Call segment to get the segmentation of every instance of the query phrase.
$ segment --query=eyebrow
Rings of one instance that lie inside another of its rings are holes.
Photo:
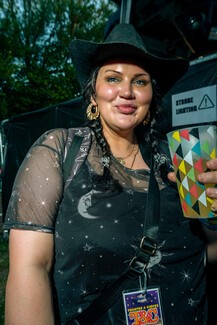
[[[133,76],[135,77],[144,76],[148,76],[149,78],[149,74],[145,72],[143,73],[138,73]],[[104,71],[106,72],[104,73],[108,72],[113,72],[118,74],[122,74],[122,72],[116,70],[110,69]]]

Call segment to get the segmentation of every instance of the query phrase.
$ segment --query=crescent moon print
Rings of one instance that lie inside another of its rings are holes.
[[[91,190],[91,191],[87,193],[81,197],[78,203],[78,211],[81,216],[88,219],[94,219],[99,218],[99,216],[95,216],[88,214],[88,207],[89,209],[92,205],[92,195],[96,193],[100,193],[100,191]]]

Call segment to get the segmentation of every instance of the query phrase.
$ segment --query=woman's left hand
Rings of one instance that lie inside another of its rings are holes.
[[[198,181],[205,184],[209,183],[216,184],[217,184],[217,158],[207,161],[206,165],[207,167],[210,171],[208,172],[202,173],[198,175]],[[217,199],[217,188],[213,188],[209,187],[206,191],[207,196],[211,197],[209,198]]]
[[[210,183],[217,184],[217,158],[207,161],[206,165],[209,170],[210,170],[209,172],[205,172],[198,175],[198,181],[205,184]],[[217,199],[217,188],[212,188],[210,187],[206,189],[206,193],[210,198]],[[176,181],[176,177],[174,172],[170,172],[168,175],[168,179],[174,182]]]

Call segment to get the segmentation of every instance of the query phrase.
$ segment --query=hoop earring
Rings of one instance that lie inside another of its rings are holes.
[[[148,124],[150,120],[150,112],[149,110],[143,122],[143,124],[144,126]]]
[[[99,117],[99,113],[98,106],[96,105],[94,106],[92,102],[88,105],[86,112],[87,118],[90,120],[94,120],[98,118]]]

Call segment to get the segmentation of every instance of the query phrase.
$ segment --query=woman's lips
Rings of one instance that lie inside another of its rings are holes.
[[[116,107],[120,113],[127,114],[131,114],[135,112],[136,108],[135,106],[129,105],[116,105]]]

